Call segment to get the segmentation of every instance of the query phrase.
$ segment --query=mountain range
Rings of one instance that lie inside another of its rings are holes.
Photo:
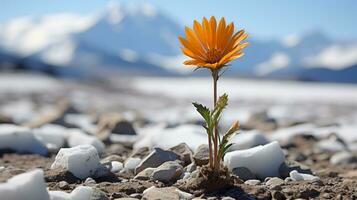
[[[182,66],[182,62],[185,58],[179,51],[177,36],[182,34],[183,26],[178,23],[167,15],[149,4],[140,4],[135,7],[130,7],[120,4],[111,4],[104,10],[88,15],[80,15],[72,13],[63,13],[37,17],[21,17],[0,24],[0,67],[9,69],[9,63],[24,69],[37,70],[61,76],[76,76],[137,75],[158,75],[163,76],[192,75],[192,68]],[[244,57],[232,62],[229,75],[278,79],[291,79],[312,81],[352,82],[357,83],[357,47],[357,41],[337,41],[318,31],[312,31],[299,35],[292,35],[279,40],[259,40],[252,37],[248,39],[250,45],[246,48]]]

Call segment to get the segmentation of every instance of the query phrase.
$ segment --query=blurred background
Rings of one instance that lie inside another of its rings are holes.
[[[182,66],[182,62],[185,58],[180,52],[177,37],[182,34],[184,25],[191,26],[194,19],[200,20],[204,16],[224,16],[227,20],[235,23],[237,30],[244,28],[250,35],[249,40],[251,44],[245,51],[247,56],[233,62],[227,76],[244,77],[264,79],[284,79],[309,81],[357,83],[357,29],[355,25],[357,3],[352,0],[339,1],[335,0],[327,1],[319,0],[311,2],[307,0],[288,2],[282,0],[274,1],[237,1],[231,0],[223,2],[211,1],[178,1],[174,2],[126,0],[120,1],[103,1],[99,0],[89,1],[81,0],[73,2],[69,0],[57,1],[33,0],[25,1],[16,0],[12,1],[2,0],[0,16],[0,65],[2,71],[24,70],[29,71],[38,71],[55,76],[81,78],[86,77],[103,78],[113,75],[195,76],[202,73],[192,73],[192,68]]]
[[[177,37],[183,34],[184,25],[191,26],[194,19],[201,20],[203,16],[225,17],[227,21],[234,21],[236,30],[244,28],[249,34],[250,46],[244,50],[245,56],[233,62],[219,83],[219,93],[226,92],[231,96],[231,114],[227,113],[226,118],[246,120],[255,112],[262,112],[267,116],[274,118],[292,118],[296,121],[326,120],[330,123],[335,123],[341,117],[356,121],[357,87],[357,28],[355,25],[357,2],[352,0],[311,1],[307,0],[298,1],[270,0],[262,2],[257,0],[247,1],[228,0],[223,2],[213,1],[150,1],[128,0],[109,1],[95,0],[91,1],[81,0],[74,1],[66,0],[57,1],[35,0],[2,0],[0,9],[0,91],[2,95],[2,114],[21,121],[27,121],[33,117],[45,103],[56,102],[62,98],[67,100],[78,109],[89,111],[115,110],[131,112],[130,116],[138,112],[154,121],[162,122],[193,121],[198,118],[191,106],[190,102],[195,101],[211,104],[211,81],[206,70],[193,71],[193,67],[183,66],[182,62],[187,58],[181,53]],[[152,112],[158,113],[151,117]]]

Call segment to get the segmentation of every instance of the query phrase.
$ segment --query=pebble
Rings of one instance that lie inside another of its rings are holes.
[[[266,183],[266,184],[269,188],[274,190],[275,189],[279,189],[279,186],[283,185],[285,183],[284,180],[281,179],[277,177],[273,177],[269,179]]]
[[[139,180],[149,180],[152,175],[153,171],[154,173],[155,168],[147,168],[137,174],[134,178],[134,179]]]
[[[200,166],[208,164],[209,160],[209,149],[208,145],[203,144],[199,146],[198,146],[193,156],[194,161],[197,166]]]
[[[294,170],[290,172],[290,176],[293,181],[303,181],[301,180],[310,181],[314,181],[319,180],[319,177],[309,174],[305,174],[297,172],[298,171]]]
[[[259,185],[261,182],[262,181],[255,179],[251,179],[253,180],[248,180],[244,182],[245,184],[255,186],[255,185]]]
[[[93,178],[89,177],[84,181],[85,186],[86,185],[95,185],[96,183],[96,182]]]
[[[173,182],[177,180],[181,175],[183,172],[183,168],[181,165],[174,161],[169,161],[167,162],[166,162],[161,165],[154,170],[151,176],[151,179],[160,181],[166,183]]]
[[[223,197],[222,200],[236,200],[234,198],[230,197]]]
[[[65,181],[60,181],[58,185],[60,189],[65,190],[66,190],[70,189],[69,185],[70,184]]]
[[[342,152],[335,153],[330,159],[330,163],[334,165],[348,164],[353,162],[357,162],[357,157],[355,156],[350,152],[344,151],[340,151]]]
[[[151,200],[163,199],[168,200],[188,200],[193,198],[193,195],[182,191],[174,187],[157,188],[154,186],[152,186],[144,191],[142,199]]]
[[[123,160],[124,159],[120,156],[116,155],[111,155],[109,156],[108,156],[101,160],[101,163],[108,163],[114,161],[122,162]]]
[[[166,151],[160,148],[155,148],[153,152],[151,152],[148,156],[143,159],[135,169],[135,174],[136,174],[149,167],[154,167],[154,168],[159,166],[165,162],[170,161],[179,160],[180,158],[177,154],[171,151]]]
[[[133,135],[137,135],[137,134],[133,126],[130,122],[125,120],[121,120],[116,123],[114,127],[111,131],[112,133],[116,134]]]
[[[112,161],[110,167],[110,171],[113,173],[117,173],[123,169],[123,163],[116,161]]]
[[[124,164],[124,169],[129,171],[133,171],[140,163],[142,160],[139,158],[138,158],[131,157],[127,159]]]
[[[272,193],[272,198],[275,200],[285,200],[286,198],[284,194],[282,192],[278,191],[272,191],[271,195]]]
[[[285,178],[290,176],[290,172],[294,170],[298,171],[300,173],[312,174],[311,170],[306,166],[303,165],[298,162],[294,161],[286,161],[280,165],[279,169],[279,173],[280,177]]]
[[[245,181],[248,180],[252,179],[256,179],[257,178],[248,168],[244,167],[237,167],[232,170],[232,173],[237,176],[241,179]]]
[[[185,171],[191,173],[197,169],[197,165],[196,167],[195,163],[193,163],[189,164],[189,165],[185,167]]]
[[[180,144],[175,146],[169,149],[180,156],[181,161],[183,161],[184,165],[184,166],[188,165],[192,162],[193,158],[193,153],[189,147],[186,143],[180,143]]]

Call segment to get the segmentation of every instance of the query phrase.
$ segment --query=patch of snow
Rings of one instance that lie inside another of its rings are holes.
[[[2,32],[0,33],[0,37],[1,41],[4,41],[4,46],[10,49],[18,52],[24,55],[28,55],[35,52],[40,50],[49,45],[62,40],[66,38],[69,34],[76,33],[83,30],[87,28],[95,22],[97,17],[94,15],[87,15],[89,16],[75,14],[65,13],[61,13],[57,14],[49,15],[38,18],[34,17],[24,17],[13,19],[9,21],[2,24]]]
[[[242,150],[238,150],[231,152],[229,152],[225,155],[224,160],[225,165],[231,170],[238,167],[246,167],[259,178],[263,179],[267,177],[279,177],[279,169],[280,165],[284,162],[285,157],[283,152],[278,143],[275,141],[270,143],[263,146],[258,146],[250,149]]]
[[[119,57],[126,61],[130,62],[134,62],[138,60],[138,56],[136,52],[134,50],[128,49],[122,49],[119,53]]]
[[[8,149],[21,153],[31,153],[43,155],[47,155],[48,151],[46,147],[41,141],[37,139],[31,131],[31,130],[26,128],[10,124],[4,124],[0,125],[0,149]]]
[[[54,45],[48,48],[41,54],[41,58],[47,63],[55,65],[62,66],[68,64],[72,59],[74,55],[74,51],[76,47],[76,43],[70,39],[66,39],[66,40],[60,42],[56,45]]]
[[[287,47],[292,47],[296,46],[300,43],[301,39],[299,35],[295,34],[291,34],[293,35],[289,35],[284,38],[283,38],[282,42],[284,46],[285,45]]]
[[[54,124],[47,124],[39,128],[33,129],[33,131],[32,131],[37,138],[42,142],[46,144],[47,146],[51,146],[57,149],[64,147],[65,144],[69,135],[68,133],[68,129],[62,126]]]
[[[282,52],[278,52],[273,54],[270,59],[262,63],[258,64],[256,70],[257,74],[261,76],[266,75],[276,70],[286,67],[290,64],[290,59],[288,55]]]
[[[1,199],[8,200],[46,200],[50,199],[49,195],[46,189],[46,185],[44,179],[44,174],[43,170],[39,169],[35,169],[35,170],[25,173],[17,175],[11,178],[5,183],[0,183],[0,189]]]
[[[1,73],[0,76],[0,93],[37,93],[55,91],[61,89],[61,86],[59,81],[55,79],[48,76],[36,74],[23,74],[19,73],[13,74]]]
[[[11,102],[7,104],[1,106],[0,111],[2,114],[6,116],[11,118],[15,123],[20,124],[24,123],[35,117],[37,113],[36,112],[34,104],[29,100],[23,99],[22,100]]]
[[[350,104],[355,105],[357,101],[357,86],[346,84],[308,83],[288,81],[274,81],[238,79],[229,78],[225,78],[219,81],[218,93],[221,94],[225,92],[229,94],[230,102],[237,100],[255,101],[260,100],[269,101],[273,101],[277,103],[322,103],[345,104]],[[149,94],[163,95],[177,99],[183,99],[192,102],[198,99],[211,99],[211,92],[212,80],[209,78],[195,78],[191,77],[187,78],[169,78],[135,77],[132,84],[135,88],[144,93]]]
[[[306,58],[305,60],[305,64],[309,67],[321,67],[321,66],[329,68],[338,70],[339,69],[343,69],[347,67],[349,67],[357,63],[357,45],[355,44],[350,44],[348,45],[332,45],[328,47],[321,51],[318,55],[311,57]]]
[[[191,72],[195,69],[193,67],[185,66],[184,67],[183,63],[186,59],[187,61],[187,57],[183,55],[171,56],[164,56],[157,54],[152,53],[148,56],[147,60],[151,63],[174,72],[178,72],[184,74],[186,74]]]

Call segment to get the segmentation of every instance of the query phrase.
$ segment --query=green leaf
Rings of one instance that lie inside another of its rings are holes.
[[[225,92],[222,96],[220,96],[218,100],[212,113],[211,113],[213,121],[217,123],[218,123],[218,121],[223,110],[228,104],[228,96]]]
[[[204,119],[208,126],[211,123],[209,123],[210,121],[210,115],[211,113],[209,109],[205,106],[204,106],[201,104],[194,102],[193,105],[194,105],[196,109]]]
[[[237,120],[236,122],[234,122],[224,135],[220,141],[219,148],[219,159],[222,159],[226,153],[228,149],[232,144],[228,144],[229,140],[235,133],[239,128],[239,124]]]

